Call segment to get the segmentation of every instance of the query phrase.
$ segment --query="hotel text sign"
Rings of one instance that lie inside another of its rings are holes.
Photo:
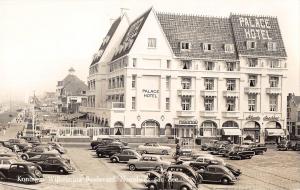
[[[269,29],[271,29],[270,23],[268,18],[262,18],[244,17],[239,17],[239,19],[240,27],[244,28],[245,35],[247,39],[253,39],[272,40],[272,39],[269,34]]]
[[[142,89],[142,91],[144,95],[145,98],[158,98],[159,90],[154,90],[146,89]]]

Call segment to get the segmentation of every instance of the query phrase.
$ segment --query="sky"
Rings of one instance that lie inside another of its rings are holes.
[[[76,70],[75,74],[81,79],[86,82],[88,74],[88,68],[92,60],[92,56],[100,46],[111,24],[111,20],[120,16],[122,7],[127,9],[127,13],[131,21],[148,9],[152,6],[156,11],[229,17],[230,13],[239,13],[244,14],[277,16],[288,57],[288,84],[294,84],[288,86],[288,91],[300,96],[300,66],[300,0],[186,0],[182,1],[168,0],[0,0],[0,102],[10,98],[23,100],[34,92],[41,94],[46,91],[55,91],[57,82],[65,77],[68,73],[68,69],[72,67]]]

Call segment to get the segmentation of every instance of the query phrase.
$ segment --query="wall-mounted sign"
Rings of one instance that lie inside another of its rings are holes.
[[[196,120],[178,120],[178,124],[181,125],[197,125],[198,123],[198,121]]]
[[[244,28],[245,35],[247,39],[255,39],[272,40],[272,38],[270,37],[268,29],[271,29],[270,23],[268,18],[263,18],[245,17],[239,17],[239,19],[240,27]]]
[[[263,119],[265,121],[278,121],[279,119],[279,117],[277,116],[264,116]]]
[[[144,95],[145,98],[158,98],[159,90],[147,89],[142,89],[142,91]]]
[[[258,121],[261,119],[259,118],[261,117],[257,116],[250,115],[248,116],[244,119],[254,121]]]

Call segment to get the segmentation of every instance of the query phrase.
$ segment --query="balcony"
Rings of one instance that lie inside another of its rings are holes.
[[[269,87],[271,88],[266,88],[266,93],[269,94],[281,94],[282,92],[281,88],[275,87]]]
[[[215,111],[200,111],[200,116],[203,117],[209,118],[213,118],[217,117],[217,112]]]
[[[260,94],[260,92],[261,88],[257,87],[245,87],[244,90],[245,93],[248,94]]]
[[[191,110],[179,110],[181,111],[177,111],[177,116],[184,117],[194,117],[195,115],[195,111]]]
[[[216,97],[217,95],[217,91],[211,90],[201,90],[200,93],[201,96],[206,97]]]
[[[237,91],[223,91],[223,96],[228,97],[239,97],[239,92]]]
[[[125,109],[125,102],[111,102],[110,110],[111,109],[117,110],[121,110]]]
[[[222,112],[223,117],[228,118],[239,118],[240,116],[240,112],[238,111],[226,111]]]
[[[95,108],[93,107],[79,106],[79,112],[85,113],[94,112],[95,110]]]
[[[178,96],[195,96],[195,90],[189,89],[179,89],[181,90],[177,90]]]

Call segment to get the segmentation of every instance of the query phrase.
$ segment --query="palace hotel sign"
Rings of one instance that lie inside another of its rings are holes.
[[[253,39],[272,40],[272,38],[270,37],[268,29],[271,29],[270,23],[268,18],[263,18],[245,17],[239,17],[239,19],[240,27],[244,28],[244,32],[247,39]]]

